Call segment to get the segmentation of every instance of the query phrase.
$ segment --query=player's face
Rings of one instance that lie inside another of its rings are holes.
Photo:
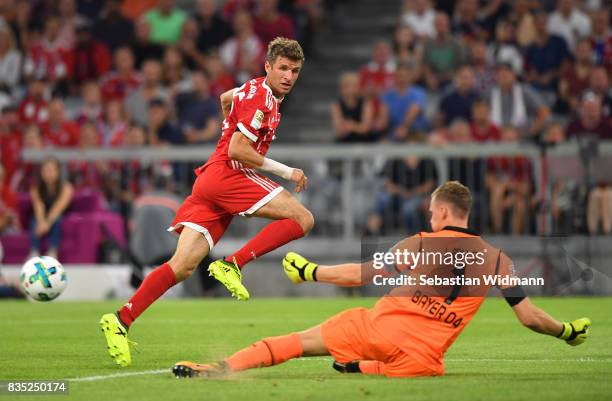
[[[282,97],[290,92],[298,77],[302,67],[302,61],[294,61],[284,57],[280,56],[271,64],[266,60],[265,67],[267,75],[267,81],[272,90],[277,97]]]

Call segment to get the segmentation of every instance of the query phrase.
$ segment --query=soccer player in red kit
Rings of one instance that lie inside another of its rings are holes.
[[[241,300],[248,300],[249,293],[242,283],[241,269],[250,261],[308,233],[314,225],[313,216],[299,201],[275,182],[260,174],[255,169],[269,172],[296,183],[296,193],[307,188],[307,178],[302,170],[290,167],[265,157],[281,118],[279,106],[284,96],[290,92],[298,77],[304,61],[304,54],[298,42],[284,38],[277,38],[269,43],[265,64],[266,76],[250,80],[243,85],[221,95],[221,104],[225,118],[216,150],[205,164],[196,170],[197,177],[191,192],[177,212],[175,219],[169,230],[180,233],[176,251],[170,260],[150,273],[129,301],[115,314],[111,313],[102,316],[100,323],[106,338],[110,355],[121,366],[129,366],[131,362],[130,345],[127,335],[129,327],[139,315],[172,286],[190,276],[201,261],[220,239],[235,215],[264,217],[275,221],[266,226],[242,248],[229,257],[215,261],[209,267],[209,273],[227,287],[231,294]]]

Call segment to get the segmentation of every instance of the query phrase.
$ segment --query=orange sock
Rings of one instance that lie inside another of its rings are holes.
[[[239,351],[224,360],[234,372],[248,369],[276,365],[284,362],[290,359],[298,357],[303,354],[303,350],[300,338],[296,332],[290,335],[266,338],[253,344],[250,346]]]
[[[377,361],[367,360],[369,361],[360,361],[359,363],[359,367],[362,374],[369,375],[382,375],[383,373],[383,369],[384,363]]]

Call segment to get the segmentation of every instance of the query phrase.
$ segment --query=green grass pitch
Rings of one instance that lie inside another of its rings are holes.
[[[331,367],[331,358],[297,359],[276,367],[254,370],[220,380],[177,380],[168,371],[174,362],[184,359],[203,361],[215,360],[266,336],[280,335],[312,326],[340,311],[353,306],[371,306],[375,299],[350,298],[346,299],[255,299],[244,303],[228,300],[196,300],[162,301],[151,307],[132,328],[129,336],[140,344],[138,353],[134,353],[132,367],[122,369],[114,365],[106,353],[105,341],[96,321],[101,314],[115,309],[121,302],[64,302],[40,303],[0,301],[0,379],[36,379],[95,378],[91,380],[70,382],[69,396],[0,396],[0,399],[29,400],[53,399],[88,400],[375,400],[579,400],[612,400],[612,298],[558,298],[536,299],[535,303],[556,317],[564,320],[587,316],[593,320],[592,336],[580,347],[571,347],[556,339],[531,332],[521,327],[503,300],[490,298],[446,355],[446,377],[399,379],[337,374]],[[166,373],[140,374],[145,371],[168,369]],[[126,373],[135,373],[131,376],[107,377]]]

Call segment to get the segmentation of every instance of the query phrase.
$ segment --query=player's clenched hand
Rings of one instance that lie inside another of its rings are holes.
[[[557,337],[565,341],[570,345],[575,346],[583,343],[587,338],[590,330],[591,324],[590,319],[586,318],[582,318],[569,322],[563,322],[563,331]]]
[[[296,183],[296,187],[295,189],[297,193],[301,192],[303,190],[307,189],[307,181],[308,179],[304,173],[302,169],[294,168],[292,174],[289,180]]]

